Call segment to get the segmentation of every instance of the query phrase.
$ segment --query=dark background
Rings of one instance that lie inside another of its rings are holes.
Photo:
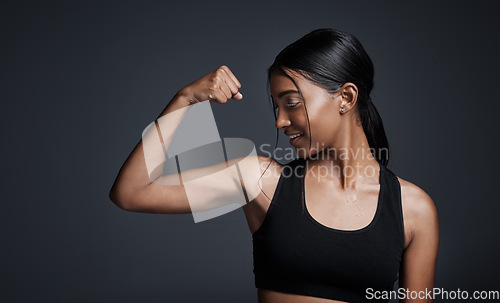
[[[177,90],[224,64],[229,66],[243,85],[244,101],[212,105],[221,137],[242,137],[252,139],[256,146],[275,143],[274,119],[267,99],[265,71],[282,48],[316,28],[331,27],[351,32],[360,39],[373,60],[376,71],[373,99],[383,119],[393,153],[388,167],[401,177],[419,186],[432,197],[438,209],[441,237],[435,286],[448,290],[499,290],[499,244],[498,151],[499,23],[495,1],[451,1],[447,4],[418,1],[403,4],[396,1],[349,1],[217,2],[207,1],[171,3],[156,1],[66,1],[4,2],[0,5],[1,41],[2,175],[0,302],[256,302],[250,234],[242,208],[211,220],[195,224],[191,215],[159,215],[127,212],[116,207],[107,196],[122,163],[140,139],[142,131],[156,117]],[[280,146],[288,146],[282,135]]]

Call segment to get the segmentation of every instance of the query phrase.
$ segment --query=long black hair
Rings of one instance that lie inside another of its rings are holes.
[[[276,57],[274,61],[267,71],[268,81],[268,92],[272,73],[278,72],[288,77],[294,84],[301,95],[305,105],[305,100],[299,87],[287,71],[293,71],[323,88],[331,93],[337,92],[345,83],[350,82],[356,85],[358,89],[358,95],[356,104],[363,129],[373,156],[382,165],[387,166],[389,159],[389,144],[384,129],[382,120],[370,96],[373,87],[374,69],[372,61],[359,41],[354,35],[338,30],[327,28],[312,31],[283,49]],[[277,129],[276,147],[280,130]],[[308,121],[307,107],[305,106],[306,114]],[[273,111],[276,120],[276,111]],[[310,122],[309,127],[310,134]]]

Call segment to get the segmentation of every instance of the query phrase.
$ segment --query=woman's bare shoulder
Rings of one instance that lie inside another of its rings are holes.
[[[418,186],[411,182],[398,177],[398,180],[401,186],[401,198],[405,228],[409,234],[412,239],[417,231],[427,226],[437,224],[437,210],[434,202],[427,192]]]
[[[426,193],[423,189],[411,182],[403,179],[397,176],[399,182],[401,186],[401,191],[402,199],[404,199],[407,205],[406,206],[410,208],[422,211],[428,210],[429,207],[434,206],[434,202],[427,192]]]

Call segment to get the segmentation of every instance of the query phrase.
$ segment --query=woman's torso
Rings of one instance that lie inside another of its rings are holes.
[[[372,223],[376,217],[381,187],[378,179],[374,182],[369,182],[356,186],[356,195],[354,201],[352,195],[345,195],[339,190],[334,190],[331,184],[320,181],[304,169],[305,178],[301,180],[304,191],[303,196],[303,207],[310,223],[317,226],[317,231],[313,229],[315,233],[330,232],[340,233],[354,231],[354,233],[360,230],[371,228]],[[285,166],[273,161],[269,168],[270,173],[263,179],[262,187],[265,195],[260,195],[251,203],[245,205],[244,210],[250,230],[253,235],[260,230],[265,218],[277,189],[281,174]],[[341,302],[334,300],[271,290],[259,287],[258,292],[259,302],[294,302],[298,303],[319,302]],[[410,232],[409,228],[404,228],[404,248],[408,245]],[[406,184],[406,181],[396,178],[402,181]]]

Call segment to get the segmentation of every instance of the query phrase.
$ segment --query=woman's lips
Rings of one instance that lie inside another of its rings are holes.
[[[296,146],[298,141],[303,137],[303,134],[300,134],[299,136],[292,139],[289,140],[291,141],[289,141],[291,145]]]

